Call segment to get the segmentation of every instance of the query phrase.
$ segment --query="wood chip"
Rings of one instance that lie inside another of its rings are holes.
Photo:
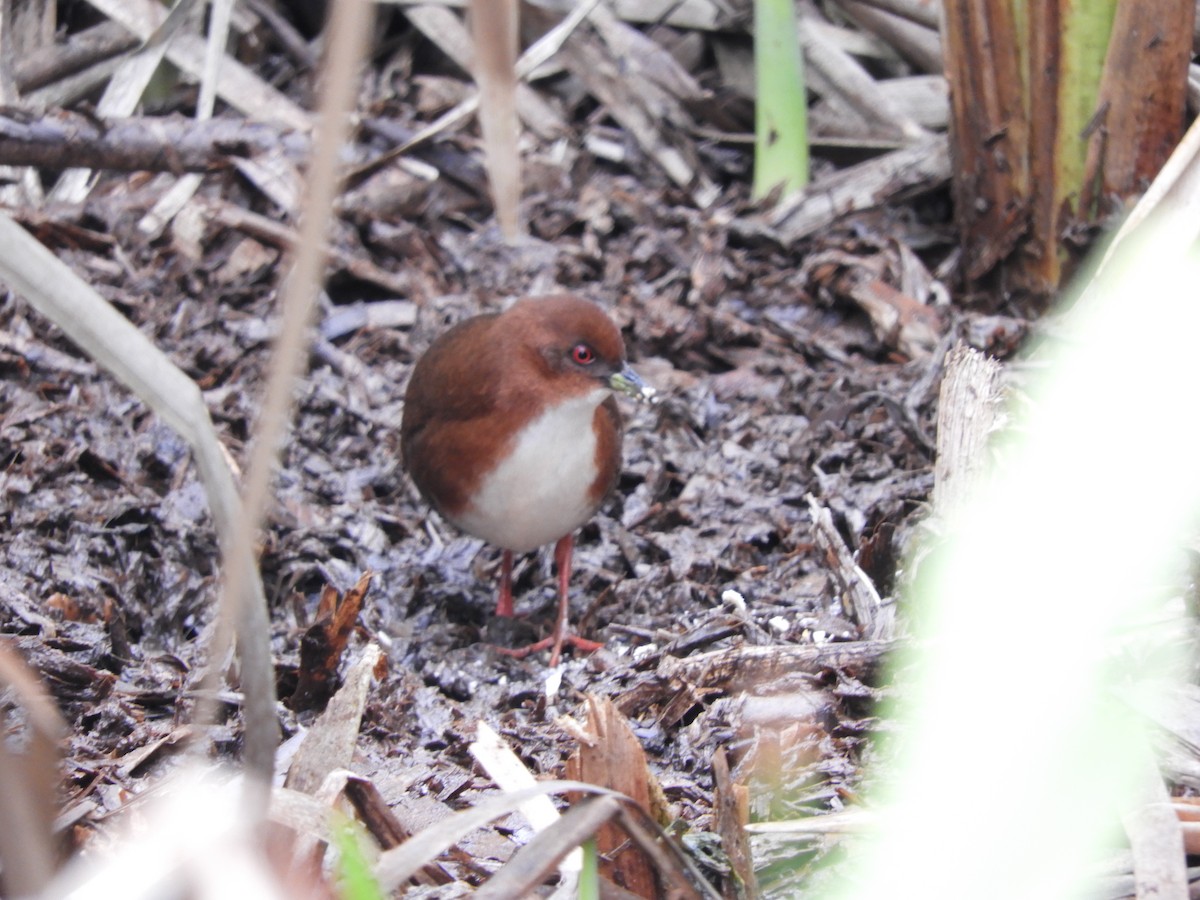
[[[653,818],[656,807],[662,807],[662,791],[648,768],[644,752],[625,718],[610,699],[588,694],[587,699],[587,720],[585,729],[591,740],[582,742],[566,762],[567,778],[610,788],[631,798]],[[603,876],[637,895],[648,898],[661,896],[651,862],[635,847],[629,844],[626,834],[616,823],[607,820],[596,833],[597,848],[601,856],[600,870]]]
[[[935,512],[942,520],[951,517],[968,503],[989,471],[987,445],[1003,419],[1001,400],[1000,364],[977,351],[960,344],[950,352],[939,394],[937,444],[933,498]]]
[[[813,520],[813,531],[816,542],[825,552],[827,565],[841,589],[841,600],[845,611],[859,627],[863,636],[871,640],[889,640],[894,632],[894,606],[884,604],[870,579],[860,567],[832,522],[832,514],[810,494],[806,497]]]
[[[319,602],[315,620],[301,638],[298,682],[288,704],[293,710],[320,709],[328,701],[352,630],[356,623],[373,574],[369,572],[362,575],[357,583],[342,595],[330,585],[325,585]]]
[[[746,646],[700,654],[683,659],[666,658],[659,664],[658,673],[661,677],[682,679],[698,688],[706,689],[718,686],[730,691],[751,690],[766,683],[785,686],[791,676],[807,676],[827,668],[855,668],[874,664],[895,647],[894,641],[849,641],[812,645]]]
[[[730,227],[743,234],[771,237],[786,245],[811,235],[843,215],[879,206],[901,195],[935,189],[949,182],[951,169],[948,140],[945,136],[934,136],[902,149],[852,167],[814,184],[793,199],[786,200],[774,209],[767,218],[738,218]]]
[[[758,896],[757,880],[754,873],[753,860],[746,831],[749,820],[749,790],[747,785],[732,782],[725,749],[719,747],[713,756],[712,765],[714,777],[714,812],[716,820],[716,830],[730,867],[730,873],[725,877],[726,885],[725,895],[745,898],[751,900]]]
[[[371,679],[378,676],[376,670],[383,659],[383,653],[377,644],[368,645],[348,673],[342,686],[310,729],[293,760],[286,779],[286,786],[309,794],[320,788],[328,774],[336,769],[347,768],[351,765]]]

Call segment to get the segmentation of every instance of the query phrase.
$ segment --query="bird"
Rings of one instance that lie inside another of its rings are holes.
[[[519,299],[505,310],[468,318],[438,336],[414,365],[406,390],[401,425],[401,449],[406,469],[423,498],[456,528],[503,550],[496,616],[513,616],[512,571],[514,556],[553,542],[558,581],[558,611],[552,635],[527,647],[501,651],[518,658],[551,647],[550,667],[559,665],[564,642],[589,652],[603,645],[568,633],[568,590],[575,531],[592,518],[616,485],[621,465],[623,425],[613,392],[652,402],[655,393],[627,363],[623,338],[613,321],[596,305],[576,295],[565,293]]]

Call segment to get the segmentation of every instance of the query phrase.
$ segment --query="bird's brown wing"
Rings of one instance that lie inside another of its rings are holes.
[[[494,458],[502,439],[498,427],[499,412],[492,387],[503,371],[503,351],[488,336],[496,315],[484,315],[462,322],[440,336],[415,366],[407,388],[401,428],[401,443],[405,466],[423,495],[438,509],[451,517],[462,508],[482,477],[482,460]],[[436,419],[437,429],[428,427]]]

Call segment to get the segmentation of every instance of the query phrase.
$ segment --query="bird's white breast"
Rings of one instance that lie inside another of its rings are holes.
[[[600,388],[588,394],[569,399],[549,408],[523,429],[510,455],[486,476],[465,511],[453,521],[459,528],[494,545],[519,553],[556,541],[580,527],[596,512],[589,492],[596,478],[596,437],[593,426],[596,409],[608,395],[607,389]]]

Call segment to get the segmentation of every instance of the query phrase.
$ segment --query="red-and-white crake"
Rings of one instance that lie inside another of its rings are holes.
[[[463,531],[503,549],[502,570],[496,615],[512,616],[512,556],[555,541],[560,608],[551,637],[510,653],[521,656],[551,646],[550,666],[557,666],[564,642],[592,651],[601,645],[567,633],[568,587],[575,531],[592,517],[616,484],[621,463],[622,426],[613,391],[650,401],[654,392],[627,366],[621,333],[600,307],[574,295],[565,294],[519,300],[502,313],[480,315],[460,323],[438,337],[416,364],[407,387],[401,433],[405,465],[420,492],[443,517]]]

